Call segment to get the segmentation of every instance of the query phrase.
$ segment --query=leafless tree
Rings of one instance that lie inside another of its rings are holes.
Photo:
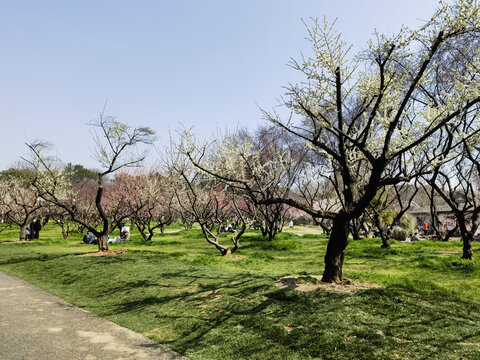
[[[151,145],[155,139],[153,131],[147,127],[132,128],[111,116],[105,116],[102,112],[97,120],[92,121],[88,124],[92,127],[92,136],[95,143],[94,156],[101,168],[97,173],[98,177],[94,202],[101,224],[100,229],[85,220],[76,206],[74,190],[67,173],[63,172],[58,160],[47,156],[45,151],[49,148],[42,142],[27,143],[32,155],[29,163],[37,170],[37,176],[34,184],[39,191],[41,198],[64,209],[74,221],[78,222],[94,234],[98,239],[98,251],[107,251],[108,247],[106,239],[116,226],[115,219],[111,218],[106,210],[105,205],[102,201],[108,177],[121,169],[140,166],[147,155],[147,150],[138,151],[140,145]]]
[[[253,223],[252,219],[247,219],[241,199],[237,198],[234,189],[207,175],[193,166],[184,154],[176,148],[168,150],[164,160],[166,172],[170,174],[171,180],[175,181],[173,188],[177,201],[177,206],[192,219],[200,225],[203,234],[207,242],[215,247],[223,256],[231,254],[238,250],[241,236]],[[225,245],[220,242],[223,233],[230,237],[233,247]]]
[[[446,132],[448,140],[441,149],[436,149],[432,157],[433,169],[433,175],[425,179],[432,190],[431,195],[431,208],[435,207],[434,199],[437,194],[450,209],[455,216],[457,225],[460,231],[463,243],[463,253],[462,258],[471,260],[473,256],[472,242],[475,234],[480,226],[480,189],[476,180],[480,172],[480,147],[476,140],[464,138],[464,134],[475,130],[478,122],[476,117],[465,114],[466,121],[459,127],[449,127]],[[436,155],[446,157],[446,162],[435,162]]]

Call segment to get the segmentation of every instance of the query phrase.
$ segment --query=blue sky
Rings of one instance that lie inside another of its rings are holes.
[[[301,79],[287,64],[291,57],[298,58],[301,52],[308,53],[309,47],[305,39],[305,28],[301,20],[313,17],[337,20],[336,26],[348,43],[352,43],[357,51],[363,49],[375,28],[384,33],[395,33],[403,23],[415,28],[430,17],[437,5],[437,0],[255,0],[188,0],[115,0],[106,1],[0,0],[0,125],[2,137],[0,144],[0,170],[8,168],[19,158],[28,154],[25,142],[40,139],[54,143],[56,154],[65,162],[80,163],[88,167],[97,166],[91,156],[93,144],[87,122],[97,117],[108,97],[106,112],[133,126],[148,125],[159,135],[159,145],[169,143],[169,132],[179,128],[179,123],[194,127],[200,138],[206,138],[219,129],[246,126],[253,129],[263,120],[258,106],[268,109],[276,105],[276,99],[283,93],[282,86]]]

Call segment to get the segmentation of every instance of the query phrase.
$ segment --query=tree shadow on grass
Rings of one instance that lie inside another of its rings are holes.
[[[115,264],[128,263],[132,263],[136,261],[135,259],[130,257],[126,256],[127,253],[119,253],[119,254],[103,256],[92,256],[76,257],[83,261],[87,264],[98,265],[103,266],[101,265]],[[86,254],[84,253],[74,254],[77,255]]]
[[[166,324],[187,323],[192,324],[182,329],[177,329],[178,337],[161,342],[181,352],[190,351],[204,347],[206,342],[211,341],[210,333],[215,332],[224,327],[242,326],[247,327],[258,335],[260,339],[277,342],[278,334],[271,336],[269,328],[275,325],[266,317],[272,306],[277,313],[290,313],[295,309],[301,312],[310,312],[313,306],[318,307],[322,301],[326,305],[333,297],[323,295],[316,299],[314,305],[305,294],[277,288],[274,284],[273,279],[267,277],[239,274],[232,275],[204,274],[206,273],[192,274],[189,270],[161,273],[162,284],[144,280],[123,283],[110,290],[112,295],[117,292],[137,290],[146,287],[159,289],[158,293],[152,296],[151,292],[139,298],[119,302],[111,307],[105,315],[114,318],[119,315],[131,312],[138,314],[147,313],[160,319],[159,323]],[[182,282],[182,287],[175,290],[175,286],[167,283]]]
[[[0,259],[0,266],[3,265],[7,266],[10,265],[26,263],[34,261],[47,261],[59,259],[64,258],[71,256],[71,254],[48,254],[34,253],[32,252],[25,256],[18,255],[14,257],[10,257],[5,259]]]
[[[124,256],[93,258],[73,258],[71,254],[26,254],[20,258],[9,258],[12,264],[41,261],[60,260],[47,265],[50,270],[60,266],[57,274],[62,275],[62,266],[74,259],[76,268],[75,279],[83,282],[80,286],[94,282],[99,271],[112,273],[111,277],[92,288],[85,287],[84,295],[94,299],[102,316],[126,323],[135,330],[146,333],[157,328],[168,334],[163,338],[157,338],[158,341],[182,353],[205,352],[214,344],[220,348],[216,354],[209,353],[203,358],[262,358],[289,358],[288,354],[295,354],[296,358],[353,358],[357,359],[394,358],[447,358],[456,351],[459,358],[480,358],[480,349],[474,345],[480,343],[480,310],[478,305],[463,301],[460,297],[427,281],[415,286],[392,285],[379,289],[362,290],[354,294],[332,294],[321,291],[302,293],[294,290],[277,288],[274,284],[275,278],[172,261]],[[131,273],[128,265],[136,261],[142,264],[141,273]],[[66,279],[62,278],[58,282],[65,286]],[[89,281],[81,277],[88,273]]]
[[[442,352],[467,351],[462,343],[476,343],[480,338],[480,314],[478,306],[461,301],[458,297],[430,289],[428,293],[422,293],[405,287],[397,286],[360,291],[355,294],[332,294],[319,291],[307,294],[288,289],[278,289],[273,284],[273,278],[235,273],[221,274],[184,270],[160,273],[157,279],[126,282],[108,290],[112,297],[116,292],[145,290],[145,295],[135,298],[118,301],[104,314],[110,317],[132,312],[139,316],[144,312],[154,318],[153,327],[161,328],[167,325],[176,329],[171,338],[161,339],[162,343],[183,353],[199,351],[213,342],[225,347],[239,347],[241,342],[238,338],[254,336],[258,339],[250,343],[251,351],[262,349],[267,343],[287,351],[293,351],[306,357],[323,357],[325,351],[330,351],[339,358],[354,354],[356,359],[378,358],[380,350],[383,358],[405,357],[422,358],[441,357]],[[233,335],[239,342],[234,346],[230,342]],[[332,347],[332,339],[338,339],[337,347]],[[479,355],[477,348],[467,350]],[[468,326],[461,327],[462,322]],[[218,334],[224,330],[225,335]],[[243,348],[238,351],[247,351]]]

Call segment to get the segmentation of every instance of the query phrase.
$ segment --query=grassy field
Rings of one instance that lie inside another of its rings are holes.
[[[324,290],[304,292],[276,287],[275,281],[286,275],[320,275],[323,269],[323,257],[327,241],[323,235],[282,233],[274,244],[266,242],[255,231],[246,234],[235,256],[223,258],[202,238],[199,230],[184,231],[177,225],[166,230],[181,230],[156,236],[151,243],[145,244],[134,231],[131,242],[112,245],[112,249],[128,248],[128,252],[117,256],[79,257],[75,255],[96,251],[96,246],[81,244],[81,233],[68,240],[63,240],[58,229],[52,224],[41,232],[41,239],[28,243],[8,243],[18,237],[17,229],[7,230],[0,234],[0,270],[19,276],[74,304],[147,336],[193,359],[480,359],[480,266],[477,261],[461,261],[461,242],[425,242],[406,243],[395,242],[389,250],[381,249],[379,239],[352,241],[347,249],[343,275],[354,282],[371,282],[382,286],[352,293],[331,293]],[[480,251],[476,242],[473,251]]]

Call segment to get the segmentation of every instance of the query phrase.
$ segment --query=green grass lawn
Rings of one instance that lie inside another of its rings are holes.
[[[134,231],[130,242],[112,245],[111,249],[128,248],[128,252],[117,256],[79,257],[75,255],[96,251],[96,246],[81,244],[81,233],[68,240],[63,240],[59,231],[52,223],[40,233],[41,239],[28,243],[9,244],[5,241],[18,238],[18,229],[7,230],[0,234],[0,270],[19,276],[74,304],[147,336],[193,359],[480,359],[480,267],[477,261],[461,261],[461,242],[424,242],[406,243],[394,242],[390,250],[381,249],[378,238],[351,242],[347,250],[343,276],[355,282],[372,282],[382,286],[349,294],[330,293],[323,290],[304,292],[276,287],[275,280],[287,275],[320,275],[323,269],[323,260],[327,239],[323,235],[282,233],[276,242],[268,243],[255,232],[249,232],[244,237],[239,251],[231,257],[222,258],[214,248],[206,243],[198,229],[184,231],[178,224],[166,230],[181,230],[156,236],[151,243],[145,244]],[[480,251],[476,242],[473,251]]]

